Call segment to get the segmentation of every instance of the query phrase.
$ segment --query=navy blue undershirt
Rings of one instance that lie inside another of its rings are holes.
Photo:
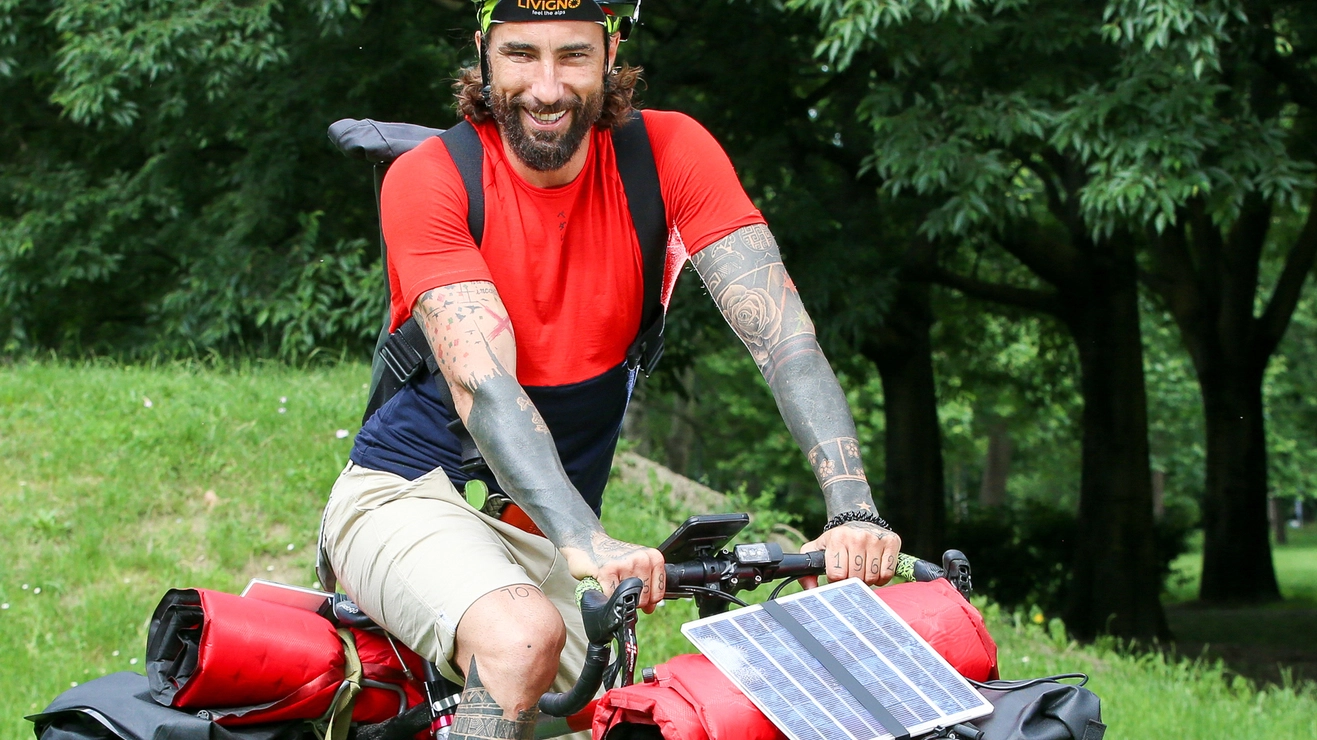
[[[549,428],[568,477],[598,516],[630,392],[632,374],[623,363],[600,375],[578,383],[560,386],[523,387]],[[452,420],[429,373],[423,373],[398,392],[369,419],[357,435],[350,459],[365,468],[390,472],[412,481],[440,467],[460,491],[472,475],[461,471],[461,446],[447,424]],[[501,490],[488,470],[473,476],[485,481],[493,491]]]

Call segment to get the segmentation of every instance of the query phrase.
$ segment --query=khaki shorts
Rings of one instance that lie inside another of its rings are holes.
[[[456,629],[467,609],[478,599],[496,590],[528,584],[538,587],[561,613],[568,633],[553,690],[567,691],[581,670],[587,642],[574,594],[577,583],[558,551],[546,538],[533,535],[474,510],[439,468],[411,482],[399,476],[349,463],[334,485],[322,522],[321,543],[345,592],[370,617],[438,667],[446,677],[461,685],[462,679],[452,666]]]

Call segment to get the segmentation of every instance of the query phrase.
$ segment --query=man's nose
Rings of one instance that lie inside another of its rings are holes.
[[[532,97],[542,105],[551,106],[557,103],[564,95],[564,88],[555,65],[551,60],[546,60],[538,66],[535,78],[532,83],[530,90]]]

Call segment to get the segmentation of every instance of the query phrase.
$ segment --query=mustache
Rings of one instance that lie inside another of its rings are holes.
[[[583,105],[582,99],[575,95],[564,98],[552,104],[545,104],[533,98],[520,95],[511,100],[513,106],[534,114],[549,115],[574,110],[579,110]]]

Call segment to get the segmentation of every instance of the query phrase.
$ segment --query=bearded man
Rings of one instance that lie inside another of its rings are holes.
[[[444,139],[432,138],[395,161],[380,194],[395,329],[413,317],[423,329],[439,375],[408,382],[365,423],[327,505],[321,543],[340,582],[361,609],[465,687],[450,738],[532,738],[541,694],[569,687],[582,663],[585,641],[573,594],[578,579],[593,575],[608,592],[631,576],[645,582],[641,606],[647,613],[664,597],[664,561],[658,550],[611,538],[599,522],[600,501],[637,368],[626,359],[641,322],[643,284],[641,251],[609,130],[633,120],[632,96],[640,71],[613,67],[620,38],[617,4],[593,0],[478,0],[480,67],[464,70],[457,85],[459,109],[482,144],[483,232],[478,245],[468,222],[468,191]],[[826,550],[829,580],[857,577],[876,585],[891,579],[900,541],[876,514],[848,406],[763,218],[746,196],[724,151],[704,128],[683,113],[645,110],[640,114],[656,167],[668,228],[749,350],[772,390],[785,422],[816,473],[831,525],[804,549]],[[461,470],[460,444],[450,429],[460,419],[493,473],[482,478]],[[458,488],[486,485],[511,500],[499,513],[471,506]],[[669,290],[682,260],[670,260],[665,285]]]

